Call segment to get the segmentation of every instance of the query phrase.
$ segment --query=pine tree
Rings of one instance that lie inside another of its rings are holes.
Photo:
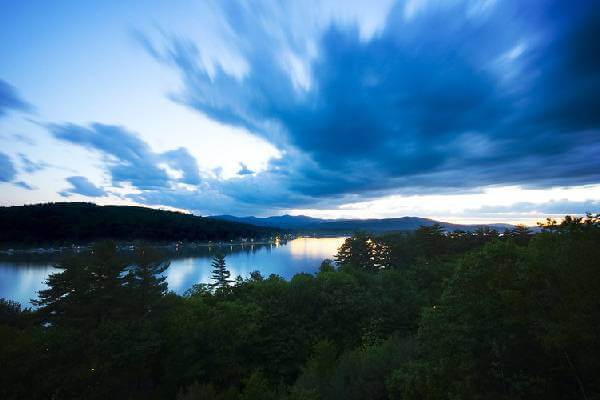
[[[229,284],[233,280],[230,280],[230,271],[227,269],[225,261],[225,254],[218,252],[214,257],[211,265],[213,269],[212,274],[212,278],[215,282],[211,285],[215,288],[223,289],[227,288]]]
[[[153,311],[163,298],[167,291],[166,277],[163,273],[170,266],[169,262],[164,259],[164,255],[154,248],[146,244],[142,244],[137,247],[133,263],[129,268],[126,278],[127,287],[130,291],[129,296],[132,309],[136,315],[141,315],[145,316]]]
[[[95,326],[104,320],[116,318],[123,315],[125,309],[129,306],[126,300],[124,272],[128,265],[128,261],[118,252],[116,243],[111,241],[96,242],[89,253],[70,257],[64,260],[55,267],[63,271],[49,275],[47,282],[48,288],[38,292],[38,299],[31,302],[39,308],[38,312],[48,322],[58,325],[69,325],[83,327]]]

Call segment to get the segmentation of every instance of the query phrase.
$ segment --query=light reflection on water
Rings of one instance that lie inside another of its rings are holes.
[[[252,271],[258,270],[266,277],[271,274],[276,274],[288,279],[295,274],[303,272],[313,273],[317,271],[323,259],[333,258],[344,239],[342,236],[334,238],[298,238],[290,241],[284,245],[266,245],[226,246],[227,255],[226,262],[232,278],[237,276],[248,277]],[[37,291],[45,288],[44,282],[49,274],[56,271],[50,260],[45,261],[27,262],[20,262],[0,261],[0,297],[18,301],[25,306],[29,306],[29,300],[36,297]],[[166,272],[169,289],[181,295],[195,283],[210,283],[212,257],[218,249],[214,247],[203,249],[187,256],[172,258],[170,266]]]

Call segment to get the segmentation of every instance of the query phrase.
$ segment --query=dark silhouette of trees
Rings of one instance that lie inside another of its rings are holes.
[[[214,257],[211,266],[213,268],[212,273],[212,280],[215,282],[211,285],[217,289],[225,289],[229,287],[229,284],[234,281],[230,279],[230,271],[226,268],[225,255],[219,251]]]
[[[356,235],[341,247],[335,264],[325,261],[317,274],[297,274],[290,281],[257,273],[231,284],[223,255],[214,258],[215,286],[197,284],[182,297],[168,292],[163,276],[167,263],[151,248],[140,246],[133,256],[119,252],[113,242],[96,243],[92,252],[60,262],[61,271],[48,279],[48,289],[41,292],[35,310],[24,310],[14,302],[0,301],[0,399],[86,398],[169,399],[384,399],[600,399],[600,348],[598,294],[600,290],[600,215],[546,222],[535,235],[521,229],[501,235],[491,230],[447,233],[433,227],[413,233],[398,233],[380,236]]]
[[[142,315],[146,315],[154,311],[167,291],[167,287],[166,278],[163,274],[169,266],[169,262],[165,261],[159,251],[152,247],[145,244],[136,248],[133,264],[128,267],[125,281],[128,291],[128,297],[136,307],[135,314]]]
[[[504,236],[511,239],[520,246],[524,246],[528,244],[534,233],[527,227],[523,225],[518,225],[511,229],[507,229],[504,233]]]
[[[48,277],[47,284],[49,288],[39,292],[39,298],[32,303],[39,307],[39,313],[46,321],[56,325],[97,325],[103,320],[112,318],[123,312],[124,286],[125,280],[123,273],[127,266],[127,261],[118,253],[116,243],[110,241],[95,243],[89,254],[82,256],[71,256],[55,266],[63,271],[52,274]]]
[[[70,203],[54,203],[8,207],[0,207],[0,244],[23,245],[56,245],[77,243],[79,244],[108,239],[122,241],[143,240],[157,242],[227,240],[245,237],[268,237],[276,230],[240,223],[182,213],[132,206],[99,206],[92,203]]]
[[[374,240],[372,236],[363,232],[359,232],[345,241],[340,248],[336,256],[335,261],[339,264],[348,267],[357,268],[372,272],[376,272],[389,266],[389,258],[388,249],[384,242]]]

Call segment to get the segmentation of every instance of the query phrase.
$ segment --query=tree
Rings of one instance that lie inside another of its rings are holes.
[[[385,243],[379,241],[367,234],[359,232],[345,241],[339,249],[335,259],[336,263],[340,265],[362,269],[370,272],[374,272],[389,267],[389,250]]]
[[[226,268],[225,255],[219,251],[214,257],[211,265],[213,269],[212,274],[212,278],[215,282],[211,285],[215,288],[220,289],[226,289],[229,285],[233,281],[229,279],[230,277],[230,271]]]
[[[447,243],[448,241],[444,229],[441,225],[436,223],[430,226],[421,226],[415,230],[414,235],[417,247],[423,256],[430,257],[445,255],[447,252]]]
[[[66,324],[79,327],[86,327],[95,326],[105,319],[121,315],[123,311],[123,306],[127,306],[125,299],[124,283],[125,279],[123,273],[127,266],[127,261],[117,250],[116,243],[111,241],[95,243],[89,254],[73,256],[61,262],[55,267],[63,270],[59,273],[51,274],[47,280],[48,289],[38,292],[39,299],[31,302],[39,308],[39,313],[45,320],[54,324]]]
[[[153,247],[144,244],[137,247],[133,265],[130,266],[126,279],[127,286],[130,291],[130,295],[134,303],[136,315],[145,316],[150,313],[166,293],[167,289],[166,277],[162,274],[169,266],[169,262],[164,260],[163,256]]]
[[[523,225],[518,225],[511,229],[507,229],[504,233],[504,237],[512,239],[515,243],[521,246],[526,246],[533,235],[531,230],[527,226]]]
[[[18,325],[22,317],[26,312],[26,311],[22,309],[21,304],[15,301],[10,300],[2,298],[0,298],[0,324],[4,324],[9,326]]]

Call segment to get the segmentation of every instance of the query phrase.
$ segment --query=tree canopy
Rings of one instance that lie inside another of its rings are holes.
[[[48,289],[40,292],[36,310],[23,309],[14,302],[0,300],[0,397],[8,399],[80,398],[269,399],[596,399],[600,398],[600,309],[598,301],[600,290],[600,219],[599,215],[545,222],[537,235],[521,229],[501,234],[490,230],[448,233],[433,226],[411,233],[376,236],[356,234],[341,247],[335,263],[326,260],[317,274],[298,274],[288,281],[274,275],[264,277],[258,272],[229,284],[224,257],[214,257],[215,282],[227,283],[227,290],[215,290],[199,284],[182,297],[168,292],[161,274],[168,264],[151,249],[141,249],[132,257],[116,251],[114,242],[98,242],[90,253],[62,261],[59,273],[49,276]]]
[[[105,239],[125,241],[142,240],[157,242],[227,240],[245,237],[263,237],[271,235],[277,230],[262,227],[181,213],[134,206],[100,206],[90,203],[82,203],[68,202],[6,207],[0,207],[0,244],[25,245],[68,244],[74,243],[82,244]]]

